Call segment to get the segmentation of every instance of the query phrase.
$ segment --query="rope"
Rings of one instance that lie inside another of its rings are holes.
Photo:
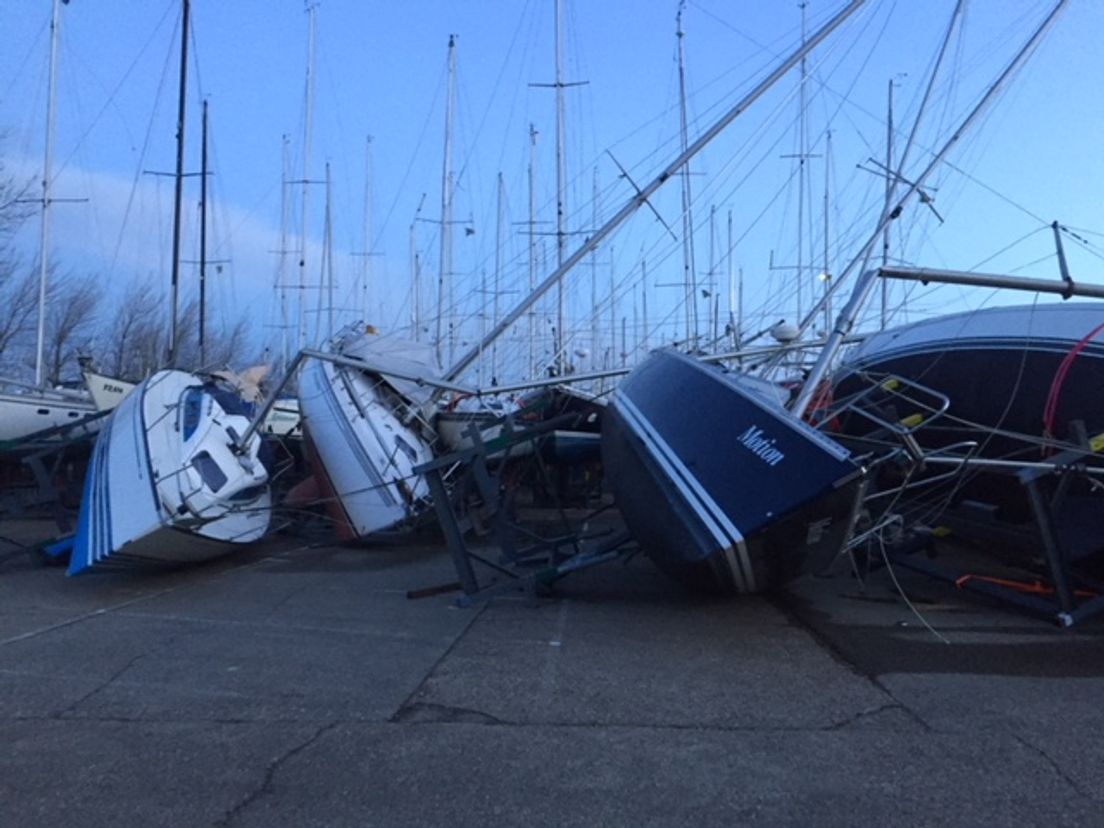
[[[910,600],[898,580],[887,553],[884,540],[879,532],[878,540],[883,562],[898,593],[913,614],[929,632],[944,644],[951,644],[949,640],[935,629],[924,617]]]
[[[1044,436],[1048,438],[1054,436],[1059,399],[1067,377],[1077,357],[1100,332],[1104,330],[1104,323],[1101,323],[1077,343],[1065,357],[1056,372],[1051,385],[1043,412],[1044,424]],[[1051,452],[1044,450],[1044,456]]]

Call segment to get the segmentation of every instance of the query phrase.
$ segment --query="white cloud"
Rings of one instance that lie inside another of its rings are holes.
[[[174,187],[172,176],[144,174],[128,178],[115,173],[85,169],[70,165],[57,174],[51,188],[55,202],[50,214],[50,256],[61,272],[102,280],[106,295],[117,298],[135,280],[152,281],[167,302],[170,294]],[[233,324],[243,316],[249,321],[256,342],[278,340],[282,306],[276,286],[279,277],[281,240],[278,203],[247,210],[211,196],[208,216],[207,291],[210,324]],[[182,214],[180,285],[181,302],[198,294],[199,205],[197,180],[187,179]],[[308,330],[314,329],[319,291],[315,286],[302,291],[291,287],[286,293],[292,326],[296,323],[298,295],[307,297]],[[38,257],[40,221],[32,216],[15,240],[27,262]],[[350,293],[353,281],[350,253],[338,251],[334,255],[338,302]],[[21,156],[6,156],[6,172],[18,179],[38,179],[42,161]],[[315,237],[307,244],[305,273],[307,285],[317,285],[322,271],[323,245]],[[298,220],[287,232],[286,281],[290,286],[298,283]]]

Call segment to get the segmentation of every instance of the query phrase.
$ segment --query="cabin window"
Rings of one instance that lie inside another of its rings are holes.
[[[192,465],[199,473],[204,482],[213,492],[217,492],[224,486],[228,479],[226,475],[208,452],[203,451],[196,454],[192,460]]]
[[[230,501],[237,502],[248,502],[256,499],[266,492],[266,486],[259,486],[249,487],[241,490],[229,498]]]
[[[216,385],[208,385],[207,391],[227,414],[244,416],[248,418],[252,416],[255,410],[255,406],[244,401],[239,394]]]
[[[48,415],[50,412],[50,410],[46,408],[39,408],[38,410],[37,408],[37,413],[41,415]]]
[[[396,435],[395,439],[397,447],[404,453],[411,463],[417,463],[417,454],[416,450],[400,437]]]
[[[80,412],[69,412],[68,415],[69,418],[76,418],[80,416]]]
[[[196,430],[199,424],[205,397],[204,391],[200,388],[194,387],[188,389],[185,393],[183,403],[183,440],[188,440]]]

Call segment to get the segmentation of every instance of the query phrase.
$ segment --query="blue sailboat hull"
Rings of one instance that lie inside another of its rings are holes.
[[[658,351],[621,383],[608,409],[603,426],[603,460],[606,477],[628,527],[647,554],[667,573],[694,588],[724,595],[762,592],[782,584],[804,571],[832,561],[849,534],[856,511],[863,471],[844,448],[795,418],[752,386],[750,379],[671,351]]]

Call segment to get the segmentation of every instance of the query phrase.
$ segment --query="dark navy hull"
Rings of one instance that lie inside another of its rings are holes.
[[[841,446],[788,415],[783,409],[748,387],[748,379],[671,351],[659,351],[631,373],[618,388],[603,420],[602,445],[606,478],[631,533],[662,570],[695,588],[726,595],[762,592],[832,560],[850,533],[863,471]]]
[[[1104,303],[1065,303],[1022,307],[1001,307],[945,316],[889,330],[871,337],[845,361],[835,380],[834,397],[838,401],[868,385],[871,379],[890,374],[914,381],[948,397],[948,413],[913,434],[921,448],[931,450],[967,441],[977,442],[977,456],[990,459],[1036,461],[1046,456],[1039,443],[1047,434],[1058,441],[1079,442],[1072,423],[1082,423],[1089,438],[1104,432],[1104,402],[1099,392],[1104,386],[1104,343],[1096,329],[1104,322]],[[1032,514],[1025,491],[1014,474],[975,470],[955,483],[950,507],[967,500],[991,506],[997,519],[1015,524],[1029,520]],[[874,427],[866,418],[853,415],[838,418],[841,439],[868,434]],[[909,497],[917,502],[940,501],[946,494],[946,489],[919,487]],[[1062,365],[1076,351],[1070,360],[1061,379]],[[1050,400],[1053,414],[1045,417]],[[932,475],[946,470],[933,468]]]
[[[1104,303],[1071,303],[1030,307],[995,308],[937,318],[891,330],[872,337],[849,358],[837,376],[835,396],[838,400],[863,386],[859,371],[872,375],[892,374],[912,380],[949,397],[948,416],[915,434],[922,444],[935,447],[982,436],[981,454],[992,458],[1039,457],[1039,447],[1019,438],[992,433],[995,429],[1041,440],[1046,429],[1044,414],[1056,375],[1067,356],[1104,321]],[[1104,430],[1104,406],[1099,389],[1104,388],[1104,341],[1086,340],[1057,389],[1052,427],[1055,439],[1077,442],[1069,427],[1074,420],[1083,422],[1090,437]],[[844,423],[849,430],[862,431],[863,422]],[[956,422],[960,420],[975,424],[977,429]]]

